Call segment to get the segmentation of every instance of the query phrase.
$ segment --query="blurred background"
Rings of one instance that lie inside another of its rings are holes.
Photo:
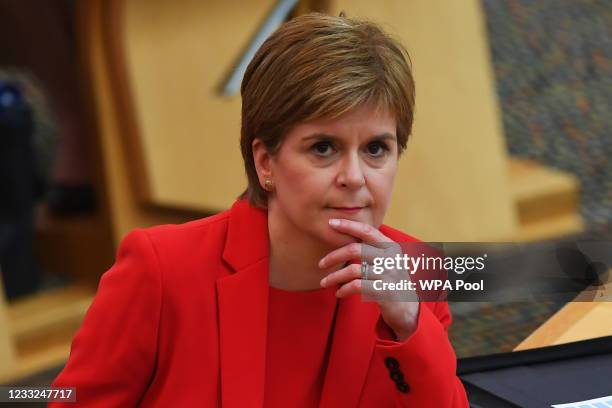
[[[213,0],[0,0],[0,310],[0,384],[49,385],[68,357],[70,343],[96,291],[99,276],[111,266],[119,240],[132,228],[197,219],[228,208],[246,184],[240,152],[240,81],[246,65],[261,42],[284,21],[311,11],[371,19],[400,40],[410,52],[416,81],[417,104],[414,132],[400,164],[393,200],[385,223],[428,241],[534,241],[566,238],[610,239],[612,216],[612,2],[604,0],[421,0],[403,1],[295,0],[230,2]],[[608,334],[609,324],[591,317],[589,329],[567,334],[574,323],[595,313],[593,303],[546,302],[518,303],[451,303],[455,321],[449,334],[459,357],[489,354]]]

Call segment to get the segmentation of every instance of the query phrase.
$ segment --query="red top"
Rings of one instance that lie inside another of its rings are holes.
[[[320,399],[331,343],[336,307],[338,300],[335,296],[336,287],[307,291],[289,291],[270,287],[269,292],[268,326],[266,354],[266,372],[265,379],[264,406],[272,408],[279,407],[285,408],[290,400],[292,407],[317,408]]]

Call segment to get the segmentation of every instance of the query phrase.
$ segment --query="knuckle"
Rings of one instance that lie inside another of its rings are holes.
[[[331,273],[333,274],[330,274],[326,277],[325,278],[327,285],[329,285],[335,283],[335,274]]]
[[[397,254],[402,254],[402,252],[401,247],[397,244],[391,244],[387,245],[384,251],[384,252],[389,254],[389,256],[393,256]]]

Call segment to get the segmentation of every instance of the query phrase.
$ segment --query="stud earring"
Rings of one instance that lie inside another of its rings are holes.
[[[267,189],[271,189],[273,184],[272,180],[268,179],[266,179],[264,183],[264,184],[266,188]]]

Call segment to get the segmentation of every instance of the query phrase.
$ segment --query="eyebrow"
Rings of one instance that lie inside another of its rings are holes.
[[[307,141],[313,139],[321,139],[340,140],[340,138],[336,136],[323,133],[315,133],[310,135],[303,138],[302,141]],[[381,134],[372,136],[372,140],[391,140],[396,141],[396,136],[390,133],[386,132]]]

